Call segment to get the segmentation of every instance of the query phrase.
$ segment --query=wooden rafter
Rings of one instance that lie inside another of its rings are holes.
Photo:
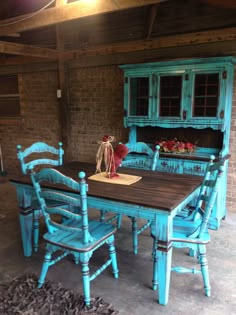
[[[148,41],[146,40],[142,40],[130,41],[122,43],[112,44],[106,45],[102,45],[89,48],[84,48],[75,52],[75,58],[79,58],[81,56],[93,56],[115,54],[133,52],[166,48],[190,45],[202,44],[209,43],[225,41],[229,41],[236,40],[236,27],[231,28],[219,29],[209,31],[205,31],[183,34],[177,35],[165,36],[153,39]]]
[[[8,54],[21,55],[26,56],[37,57],[53,59],[57,59],[61,56],[62,56],[67,59],[69,58],[69,59],[73,58],[73,52],[69,51],[63,51],[46,48],[38,47],[31,45],[25,45],[21,44],[2,41],[0,41],[0,53]]]
[[[85,48],[72,52],[66,52],[66,56],[68,59],[72,58],[76,59],[82,56],[87,57],[126,53],[148,50],[153,50],[192,45],[205,44],[229,41],[236,41],[236,27],[231,28],[219,29],[214,30],[198,32],[176,35],[159,37],[148,41],[146,40],[138,40],[115,44],[103,45]],[[7,43],[8,50],[1,49],[1,45],[5,46],[6,42],[0,42],[0,52],[36,57],[46,57],[45,52],[46,50],[48,53],[48,59],[52,58],[53,59],[57,58],[59,55],[58,51],[44,48],[40,48],[33,46],[15,44]],[[9,60],[13,64],[14,62],[13,57]],[[22,46],[16,50],[16,45]],[[4,64],[7,64],[7,60],[4,58]],[[19,57],[16,59],[19,64]]]
[[[65,159],[71,159],[71,148],[69,138],[70,140],[70,129],[71,123],[69,107],[69,98],[68,87],[66,83],[66,73],[65,75],[66,70],[64,56],[61,54],[59,57],[57,62],[58,66],[58,93],[60,90],[60,97],[58,97],[59,112],[61,131],[60,137],[63,143],[65,150]],[[64,50],[64,34],[62,29],[61,24],[56,24],[56,41],[57,49],[60,51]],[[68,0],[56,0],[56,7],[58,7],[66,4]]]
[[[17,65],[24,65],[31,64],[44,63],[50,61],[51,61],[51,59],[45,59],[37,57],[25,56],[20,55],[18,56],[10,56],[10,57],[4,54],[0,54],[0,66]],[[55,60],[53,59],[52,59],[53,62]]]
[[[157,6],[156,4],[151,6],[149,14],[148,27],[146,38],[146,40],[149,40],[151,37],[152,32],[154,23],[156,18],[157,12]]]
[[[64,22],[89,16],[94,15],[105,13],[109,13],[120,10],[138,7],[162,2],[166,0],[97,0],[96,3],[92,1],[90,2],[87,0],[79,0],[81,1],[64,4],[63,6],[63,1],[61,1],[61,5],[53,8],[48,8],[29,18],[32,14],[23,15],[16,18],[5,20],[0,21],[0,36],[3,36],[9,34],[22,32],[34,29],[48,26]],[[12,23],[9,25],[10,21]],[[15,21],[19,20],[19,22]]]

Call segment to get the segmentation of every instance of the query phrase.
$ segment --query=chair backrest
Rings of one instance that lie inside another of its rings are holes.
[[[79,183],[71,178],[66,176],[55,169],[51,168],[45,168],[36,173],[31,168],[30,174],[34,189],[40,205],[49,234],[59,230],[77,233],[77,236],[82,238],[84,245],[93,240],[89,233],[88,226],[88,219],[87,196],[88,184],[86,183],[85,176],[86,176],[84,172],[79,172],[78,176],[79,178]],[[79,213],[75,213],[68,210],[68,205],[80,209]],[[50,207],[50,200],[58,201],[61,205],[57,206]],[[72,193],[77,194],[76,198],[67,193]],[[67,219],[72,223],[71,225],[65,223]],[[55,221],[55,215],[59,220]],[[83,224],[76,224],[80,222]]]
[[[201,223],[198,228],[194,233],[194,236],[201,237],[204,233],[207,228],[208,222],[215,203],[218,191],[220,186],[220,182],[222,179],[224,170],[224,166],[225,160],[220,160],[214,163],[214,157],[211,158],[207,166],[203,182],[201,186],[199,196],[197,200],[196,207],[196,212],[200,215],[201,219]]]
[[[159,157],[159,148],[161,148],[157,145],[154,152],[146,143],[142,142],[137,142],[133,144],[127,143],[126,146],[128,147],[129,151],[128,155],[126,157],[122,162],[122,167],[124,166],[139,167],[147,169],[155,170],[156,168],[157,161]]]
[[[63,159],[64,151],[62,147],[62,143],[60,141],[58,144],[58,148],[56,148],[47,144],[43,142],[36,142],[29,147],[27,148],[23,151],[21,145],[17,145],[17,156],[20,162],[23,174],[27,174],[27,170],[30,168],[34,168],[35,166],[42,165],[51,165],[55,166],[62,165],[63,163]]]

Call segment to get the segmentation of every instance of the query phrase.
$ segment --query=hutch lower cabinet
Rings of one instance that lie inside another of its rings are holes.
[[[177,147],[172,151],[161,146],[160,155],[156,169],[163,172],[171,172],[203,175],[210,156],[214,155],[217,159],[226,159],[226,166],[224,177],[218,195],[217,202],[212,214],[209,228],[218,229],[221,221],[226,215],[226,203],[227,175],[229,152],[229,142],[231,118],[233,85],[235,57],[216,57],[208,58],[182,60],[124,65],[120,66],[124,72],[124,124],[129,130],[129,143],[133,144],[140,141],[146,142],[153,148],[155,143],[173,141],[177,143],[194,144],[194,150]]]

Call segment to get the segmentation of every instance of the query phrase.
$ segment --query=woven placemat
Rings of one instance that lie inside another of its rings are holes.
[[[88,177],[88,179],[102,182],[106,183],[115,184],[126,185],[130,185],[138,181],[143,177],[131,175],[118,173],[119,177],[109,178],[108,179],[107,174],[106,172],[102,172]]]

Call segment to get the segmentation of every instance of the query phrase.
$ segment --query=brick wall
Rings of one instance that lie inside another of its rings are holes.
[[[127,130],[123,128],[123,72],[116,66],[107,66],[105,67],[83,68],[71,70],[70,77],[70,88],[71,132],[72,158],[86,161],[95,162],[95,158],[98,147],[97,141],[101,140],[104,134],[112,135],[116,137],[117,141],[127,142],[128,138]]]
[[[234,81],[233,97],[232,108],[231,124],[230,139],[230,151],[231,157],[229,161],[228,178],[227,200],[227,209],[230,211],[236,212],[236,70],[235,68]]]
[[[60,129],[58,115],[58,108],[56,96],[57,80],[57,73],[52,71],[50,72],[43,72],[25,73],[19,75],[19,88],[21,107],[21,112],[22,118],[13,124],[10,120],[8,124],[0,124],[0,141],[2,149],[4,166],[8,173],[17,173],[20,171],[19,162],[16,157],[16,145],[20,143],[23,147],[27,147],[37,141],[45,141],[49,144],[54,145],[58,144]]]

